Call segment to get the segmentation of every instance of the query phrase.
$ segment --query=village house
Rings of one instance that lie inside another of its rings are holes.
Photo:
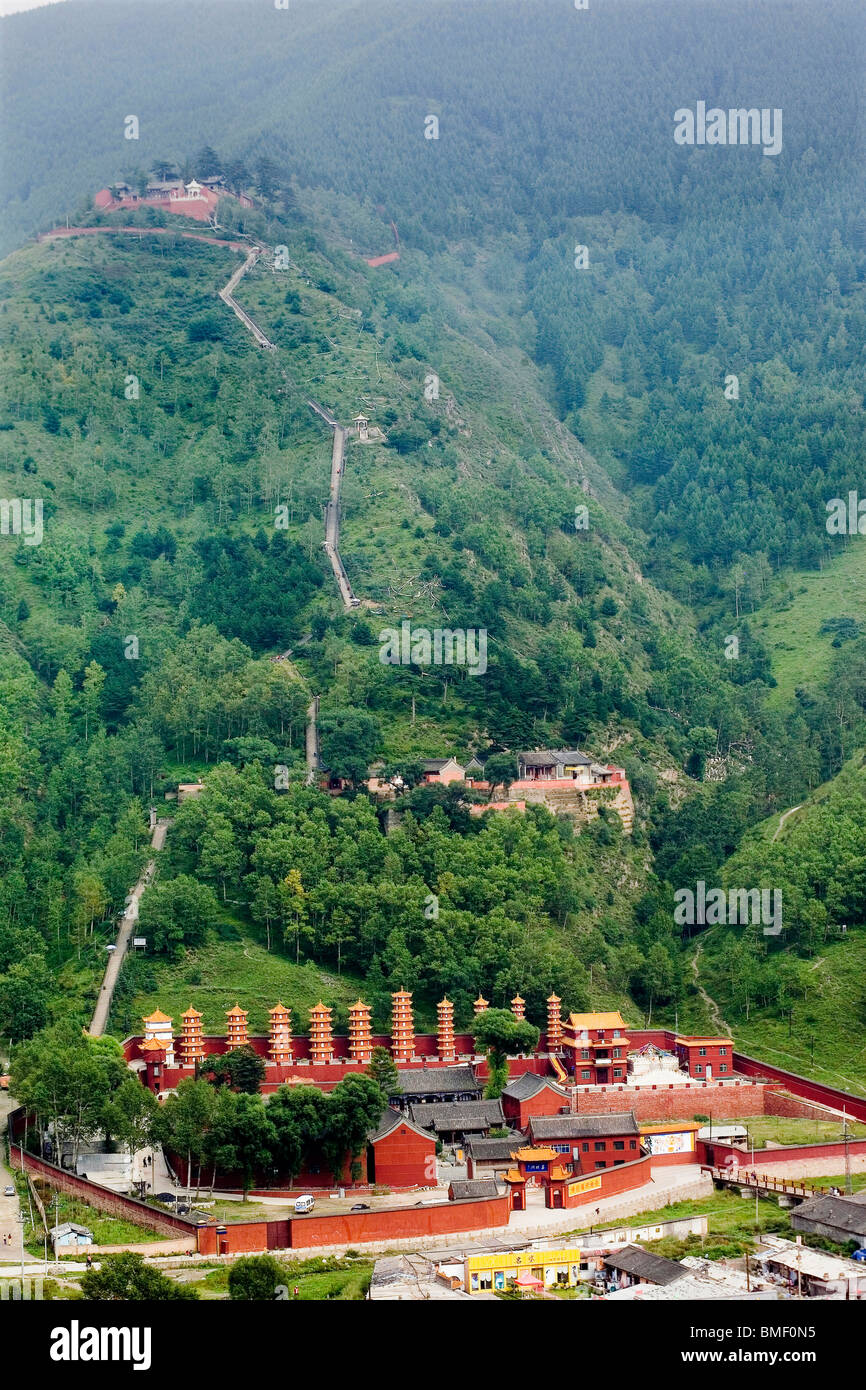
[[[435,1132],[438,1138],[447,1144],[462,1143],[469,1137],[488,1137],[491,1130],[505,1127],[502,1103],[498,1099],[463,1102],[411,1105],[410,1112],[413,1122],[417,1125]]]

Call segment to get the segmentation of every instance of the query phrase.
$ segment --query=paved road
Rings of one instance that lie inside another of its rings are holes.
[[[8,1198],[3,1195],[4,1188],[13,1183],[13,1176],[10,1170],[6,1167],[4,1159],[5,1148],[0,1139],[0,1264],[6,1261],[20,1261],[22,1249],[22,1228],[18,1218],[20,1208],[17,1196]],[[15,1107],[15,1102],[3,1091],[0,1095],[0,1135],[5,1134],[8,1112]]]
[[[106,1028],[114,991],[123,959],[126,954],[139,911],[139,902],[144,891],[151,881],[155,870],[155,859],[150,859],[146,865],[138,882],[132,892],[128,906],[122,918],[116,942],[116,950],[110,954],[98,999],[89,1030],[91,1036],[101,1036]],[[163,848],[169,823],[165,818],[157,821],[152,838],[152,847],[156,852]]]
[[[255,263],[264,250],[263,246],[255,245],[250,251],[244,263],[237,268],[224,288],[219,291],[219,296],[233,311],[242,323],[253,335],[259,345],[267,349],[275,349],[275,345],[267,336],[248,312],[241,307],[233,297],[233,292],[243,276]]]
[[[326,510],[324,547],[331,563],[344,604],[348,608],[358,607],[360,602],[353,591],[339,551],[340,513],[340,496],[345,464],[345,448],[348,431],[335,423],[333,444],[329,502]]]

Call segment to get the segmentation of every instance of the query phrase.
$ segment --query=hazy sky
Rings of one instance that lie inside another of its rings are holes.
[[[0,0],[0,16],[5,15],[24,10],[29,10],[48,3],[61,3],[63,0]]]

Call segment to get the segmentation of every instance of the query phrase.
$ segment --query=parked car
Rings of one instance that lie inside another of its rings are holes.
[[[294,1204],[294,1208],[295,1214],[305,1214],[310,1212],[314,1209],[315,1203],[314,1197],[310,1194],[306,1194],[297,1198]]]
[[[4,1197],[14,1197],[16,1194],[16,1188],[12,1185],[7,1185],[4,1189]]]
[[[355,1203],[350,1209],[351,1213],[370,1211],[371,1209],[370,1205],[365,1203]]]

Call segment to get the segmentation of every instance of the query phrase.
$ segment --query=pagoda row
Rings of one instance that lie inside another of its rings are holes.
[[[201,1013],[191,1006],[182,1016],[180,1033],[175,1046],[171,1019],[158,1011],[143,1020],[145,1027],[144,1051],[153,1046],[165,1052],[168,1063],[186,1067],[194,1067],[205,1059],[206,1052]],[[411,992],[399,991],[392,994],[391,1053],[396,1064],[410,1062],[414,1056],[416,1039]],[[359,998],[348,1010],[348,1046],[350,1059],[362,1063],[370,1062],[374,1045],[370,1007]],[[294,1058],[291,1010],[279,1002],[269,1013],[268,1060],[276,1065],[291,1065]],[[325,1064],[334,1060],[333,1010],[320,1001],[309,1013],[309,1054],[311,1062]],[[437,1052],[440,1062],[456,1061],[454,1006],[446,997],[437,1006]],[[247,1024],[248,1012],[236,1005],[226,1013],[226,1044],[229,1052],[251,1042]],[[554,1052],[562,1046],[563,1032],[560,998],[552,993],[547,1002],[547,1049]],[[525,1019],[525,1000],[518,994],[510,1003],[514,1018]],[[488,1000],[480,996],[473,1004],[476,1018],[490,1007]]]

